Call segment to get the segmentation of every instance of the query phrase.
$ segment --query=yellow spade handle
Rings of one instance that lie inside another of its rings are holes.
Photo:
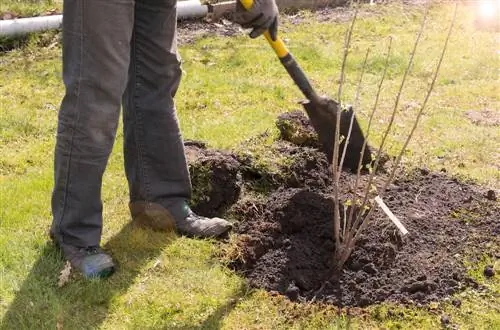
[[[281,62],[295,83],[306,97],[307,99],[318,105],[321,100],[313,88],[304,72],[290,53],[281,38],[277,37],[276,41],[273,41],[268,30],[263,34],[276,53],[280,59]],[[252,0],[239,0],[246,10],[250,10],[252,8],[254,1]]]
[[[280,59],[284,58],[285,57],[289,54],[289,52],[285,44],[282,39],[278,36],[276,40],[277,41],[273,41],[269,32],[270,31],[267,31],[263,33],[265,37]],[[239,0],[242,5],[243,5],[245,9],[249,10],[252,8],[254,1],[252,0]]]

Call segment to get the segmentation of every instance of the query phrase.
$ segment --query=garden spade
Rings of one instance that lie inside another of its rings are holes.
[[[344,162],[344,166],[352,170],[357,171],[359,160],[363,166],[371,163],[371,154],[370,147],[366,146],[362,155],[361,152],[365,139],[358,121],[354,115],[353,109],[342,110],[339,103],[326,97],[317,94],[306,75],[290,52],[281,38],[278,36],[274,42],[268,30],[263,34],[276,53],[285,68],[295,83],[307,99],[303,104],[311,123],[317,134],[322,147],[330,163],[333,163],[333,157],[335,140],[337,111],[341,111],[340,130],[340,135],[343,137],[340,145],[339,160],[342,153],[346,139],[349,136],[346,154]],[[253,5],[253,0],[239,0],[248,11]]]

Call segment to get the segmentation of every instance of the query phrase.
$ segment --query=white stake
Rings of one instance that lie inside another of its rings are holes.
[[[398,228],[401,232],[403,236],[408,234],[407,230],[404,226],[399,220],[391,211],[388,207],[378,195],[376,198],[375,196],[375,200],[379,206],[387,215],[390,219]]]

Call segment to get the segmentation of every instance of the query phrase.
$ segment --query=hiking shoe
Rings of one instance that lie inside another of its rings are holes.
[[[189,209],[187,217],[182,220],[176,222],[177,228],[180,234],[191,236],[207,238],[210,237],[219,237],[229,232],[232,228],[232,224],[225,220],[217,217],[211,218],[201,216],[196,214]]]
[[[100,248],[97,246],[82,248],[75,247],[63,244],[62,249],[66,259],[70,262],[72,267],[80,271],[85,278],[106,278],[112,275],[115,270],[115,265],[111,257]]]
[[[173,217],[167,209],[160,205],[155,203],[148,202],[142,201],[136,202],[130,202],[129,207],[133,221],[137,226],[150,228],[155,230],[166,231],[175,231],[175,221]]]

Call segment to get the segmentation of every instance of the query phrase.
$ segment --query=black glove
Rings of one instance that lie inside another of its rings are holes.
[[[248,10],[243,6],[239,0],[236,0],[236,11],[233,17],[233,20],[244,28],[253,28],[253,30],[250,34],[251,39],[261,36],[265,31],[269,30],[272,39],[276,42],[278,31],[278,19],[279,13],[278,8],[274,0],[253,0],[253,6]]]

